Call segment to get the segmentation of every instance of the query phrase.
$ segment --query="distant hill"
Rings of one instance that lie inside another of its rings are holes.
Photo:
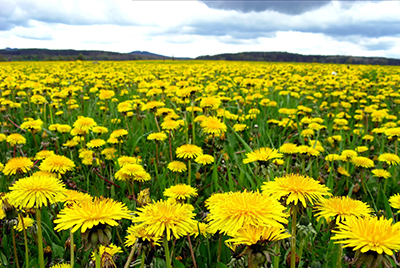
[[[197,57],[196,60],[217,60],[240,61],[256,61],[279,62],[290,62],[327,63],[350,64],[382,65],[400,65],[400,59],[395,59],[379,57],[366,57],[344,56],[336,55],[338,56],[312,55],[306,55],[284,52],[243,52],[239,53],[231,53],[221,54],[210,56],[209,55]]]
[[[121,61],[126,60],[161,60],[168,59],[166,60],[177,59],[190,59],[188,58],[175,58],[152,53],[145,51],[135,51],[128,53],[123,53],[103,51],[87,50],[61,50],[39,49],[23,49],[8,48],[4,49],[0,49],[0,61],[6,61],[10,60],[15,61],[39,61],[62,60],[88,60],[92,61],[105,60]]]

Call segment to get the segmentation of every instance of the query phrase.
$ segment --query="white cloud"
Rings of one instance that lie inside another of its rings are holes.
[[[3,47],[100,50],[123,52],[138,50],[145,50],[160,54],[195,57],[200,55],[249,51],[285,51],[297,53],[312,54],[369,56],[387,56],[400,58],[400,36],[398,30],[400,7],[400,2],[387,1],[381,2],[356,2],[348,6],[343,2],[332,2],[316,10],[312,10],[296,15],[289,15],[271,11],[242,13],[237,11],[212,9],[197,1],[142,1],[120,0],[113,1],[85,0],[56,1],[52,0],[30,1],[23,0],[11,1],[0,0],[0,6],[5,7],[0,10],[0,42]]]

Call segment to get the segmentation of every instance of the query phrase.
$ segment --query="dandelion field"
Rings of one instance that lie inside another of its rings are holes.
[[[178,267],[396,267],[400,259],[400,226],[397,212],[400,208],[399,155],[400,68],[383,66],[192,61],[77,62],[24,62],[0,63],[0,267]]]

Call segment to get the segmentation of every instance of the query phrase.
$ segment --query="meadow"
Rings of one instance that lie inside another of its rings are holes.
[[[397,219],[400,200],[398,141],[400,137],[400,67],[384,66],[250,62],[200,61],[167,61],[95,62],[76,61],[72,62],[20,62],[0,63],[0,267],[49,267],[56,268],[79,267],[221,267],[396,267],[400,258],[400,224]]]

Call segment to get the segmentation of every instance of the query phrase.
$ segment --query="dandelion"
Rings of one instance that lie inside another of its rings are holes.
[[[326,195],[330,195],[329,190],[326,186],[322,185],[317,181],[310,177],[298,174],[289,174],[282,177],[275,178],[275,181],[264,182],[264,184],[261,188],[264,194],[273,196],[273,197],[278,199],[282,197],[287,197],[286,204],[292,203],[292,201],[295,206],[300,201],[305,208],[307,205],[307,200],[312,205],[314,200],[318,200]]]
[[[24,144],[26,143],[26,139],[22,135],[17,133],[13,133],[13,134],[8,135],[6,141],[12,146],[14,146],[18,144]]]
[[[374,167],[374,163],[373,161],[366,157],[358,156],[351,158],[351,161],[355,166],[360,167],[369,168]]]
[[[339,224],[337,229],[332,232],[336,234],[331,238],[334,240],[340,240],[335,242],[351,248],[355,251],[360,250],[361,253],[365,253],[369,251],[374,251],[378,254],[386,254],[390,256],[393,255],[393,251],[396,252],[400,250],[400,230],[397,225],[392,225],[392,219],[386,219],[383,217],[351,217]]]
[[[210,155],[206,154],[205,154],[198,156],[195,160],[195,162],[200,164],[205,165],[209,164],[214,163],[214,157]]]
[[[300,201],[304,207],[307,207],[307,201],[312,205],[314,200],[319,200],[326,195],[331,195],[328,188],[310,177],[298,174],[288,174],[283,177],[275,178],[275,181],[264,182],[264,184],[261,188],[264,194],[279,199],[282,197],[286,197],[286,203],[291,205],[292,226],[291,231],[292,236],[291,247],[291,268],[295,267],[296,259],[295,261],[296,251],[296,234],[297,212],[298,208],[297,207],[298,202]]]
[[[277,151],[279,150],[268,148],[269,147],[265,147],[258,149],[253,152],[248,153],[246,154],[247,158],[243,160],[243,163],[246,164],[251,162],[255,162],[257,161],[263,163],[268,161],[272,159],[282,158],[283,156],[282,154]]]
[[[137,157],[123,156],[122,156],[117,159],[117,160],[120,167],[123,167],[130,164],[140,164],[142,161],[143,160]]]
[[[94,120],[94,119],[89,117],[79,116],[77,120],[74,122],[73,126],[78,129],[85,132],[86,133],[88,133],[93,127],[97,126],[97,124]]]
[[[396,209],[400,209],[400,194],[396,194],[394,195],[389,198],[389,202],[392,207]]]
[[[52,172],[60,174],[64,174],[68,171],[70,171],[74,169],[75,165],[73,161],[66,157],[61,155],[53,155],[43,160],[39,167],[40,170],[45,171]]]
[[[380,155],[379,155],[378,159],[379,161],[387,163],[389,165],[398,166],[396,165],[400,164],[400,157],[398,155],[390,153],[384,153]]]
[[[390,171],[389,173],[387,170],[381,169],[375,169],[370,172],[372,172],[374,177],[387,179],[391,177]]]
[[[38,243],[39,263],[41,268],[44,268],[43,241],[42,239],[41,216],[41,207],[48,204],[53,204],[59,201],[60,197],[64,194],[66,190],[64,185],[61,180],[51,176],[35,176],[21,179],[16,182],[10,187],[10,191],[7,195],[9,202],[20,209],[27,208],[36,208],[37,228]]]
[[[151,133],[147,138],[148,140],[163,141],[166,139],[167,139],[167,135],[163,132],[158,132],[156,133]]]
[[[192,159],[203,154],[203,150],[199,147],[195,145],[190,144],[186,144],[181,146],[176,149],[176,153],[178,158],[191,159]]]
[[[33,163],[29,158],[25,157],[17,157],[15,158],[11,158],[6,164],[3,170],[3,173],[6,175],[13,175],[17,173],[28,173],[31,168],[32,168],[33,164]]]
[[[188,198],[197,196],[197,189],[185,184],[179,184],[172,186],[164,191],[164,196],[180,201],[185,200]]]
[[[227,131],[227,127],[225,123],[221,122],[217,117],[207,117],[201,122],[201,126],[203,129],[204,133],[216,135],[219,135],[226,132]]]
[[[24,229],[26,229],[34,225],[34,220],[29,217],[25,217],[23,218],[21,217],[19,218],[23,220],[19,220],[17,225],[13,227],[15,228],[14,229],[20,232],[24,231]]]
[[[103,140],[101,139],[94,139],[87,143],[87,147],[90,148],[94,148],[96,149],[101,147],[105,145],[107,143]]]
[[[126,206],[125,204],[106,198],[94,198],[94,200],[86,200],[74,205],[71,207],[65,206],[59,213],[56,220],[53,222],[57,224],[55,228],[56,231],[66,230],[72,228],[72,233],[76,232],[80,227],[83,234],[87,229],[91,229],[95,226],[102,224],[102,225],[117,226],[118,224],[117,220],[126,219],[132,219],[132,214]]]
[[[174,172],[178,172],[179,173],[183,172],[187,170],[186,164],[180,161],[173,161],[169,163],[167,167],[170,170]]]
[[[27,121],[21,124],[20,127],[21,129],[25,129],[32,133],[34,133],[38,132],[42,129],[43,121],[40,119],[36,119],[38,120],[33,120]]]
[[[347,196],[343,196],[339,197],[332,197],[328,199],[320,199],[318,203],[315,206],[315,208],[318,212],[314,215],[319,218],[324,218],[328,223],[332,220],[336,220],[336,223],[342,222],[353,216],[360,217],[369,216],[373,211],[369,206],[361,201],[353,199]]]
[[[246,224],[259,227],[272,226],[282,227],[282,223],[286,225],[288,214],[284,213],[285,209],[275,198],[265,196],[258,192],[231,192],[223,194],[215,194],[206,200],[206,206],[210,212],[206,219],[209,223],[209,229],[212,234],[218,231],[229,235],[233,235]]]

